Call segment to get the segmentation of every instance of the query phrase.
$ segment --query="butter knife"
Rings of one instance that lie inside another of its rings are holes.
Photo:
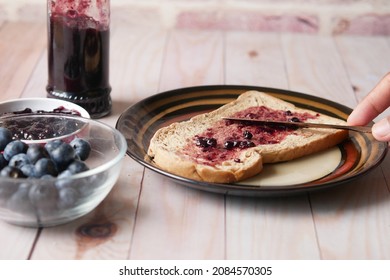
[[[317,128],[338,129],[349,130],[358,132],[367,133],[371,133],[371,130],[372,131],[370,126],[354,126],[342,125],[330,124],[314,123],[296,122],[284,121],[264,120],[244,118],[222,117],[222,119],[237,122],[249,122],[262,125],[284,126],[288,126],[298,128]]]

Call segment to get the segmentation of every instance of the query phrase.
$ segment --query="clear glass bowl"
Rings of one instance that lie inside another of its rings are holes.
[[[43,114],[29,114],[0,118],[0,127],[5,127],[11,130],[20,121],[26,122],[30,121],[33,128],[36,124],[49,126],[48,138],[53,139],[51,132],[55,133],[56,138],[69,142],[76,137],[86,139],[91,145],[91,153],[85,162],[90,170],[64,178],[51,178],[47,179],[31,178],[0,178],[0,219],[13,224],[34,227],[43,227],[59,225],[76,219],[92,211],[109,193],[117,181],[121,168],[121,164],[125,154],[127,146],[126,141],[122,134],[114,128],[95,120],[75,116]],[[45,139],[41,138],[36,142],[44,145]],[[29,144],[35,141],[30,139]]]

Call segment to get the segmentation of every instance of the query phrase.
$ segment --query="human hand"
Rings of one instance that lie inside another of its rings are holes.
[[[390,72],[383,77],[380,81],[371,91],[356,107],[347,119],[348,125],[365,125],[371,121],[390,106]],[[372,133],[375,139],[379,141],[390,141],[390,116],[388,116],[373,125],[372,129]]]

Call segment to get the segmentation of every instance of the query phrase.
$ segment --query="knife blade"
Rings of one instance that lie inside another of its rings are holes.
[[[284,121],[264,120],[244,118],[222,117],[222,119],[227,120],[238,122],[248,122],[255,123],[260,125],[281,126],[286,126],[298,128],[315,128],[338,129],[348,130],[365,133],[371,133],[372,129],[370,126],[352,126],[344,125],[330,124],[314,123],[296,122]]]

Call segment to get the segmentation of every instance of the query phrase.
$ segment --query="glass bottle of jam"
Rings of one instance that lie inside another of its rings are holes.
[[[92,118],[102,117],[110,113],[112,104],[110,95],[111,89],[109,82],[109,64],[110,4],[109,0],[47,0],[48,6],[48,72],[47,97],[67,100],[82,106],[89,112]]]

